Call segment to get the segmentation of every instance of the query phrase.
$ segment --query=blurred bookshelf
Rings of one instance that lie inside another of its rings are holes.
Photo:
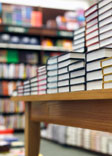
[[[25,107],[23,101],[15,105],[10,101],[10,97],[13,91],[17,85],[23,83],[23,80],[32,77],[36,75],[36,69],[38,66],[46,64],[47,59],[51,56],[55,56],[72,50],[73,33],[74,29],[84,25],[84,10],[70,11],[58,9],[45,8],[16,5],[0,3],[0,88],[0,106],[1,110],[0,115],[0,123],[4,125],[8,128],[13,128],[17,132],[24,132],[24,113]]]

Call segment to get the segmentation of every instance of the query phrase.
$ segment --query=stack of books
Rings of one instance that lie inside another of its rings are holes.
[[[43,67],[39,67],[37,70],[38,84],[37,88],[38,86],[38,93],[39,95],[44,94],[46,94],[47,86],[47,73],[46,66],[41,66]]]
[[[37,75],[34,77],[30,79],[31,93],[31,95],[35,95],[46,94],[47,85],[46,87],[47,83],[47,77],[46,73],[47,75],[46,66],[41,66],[43,67],[38,67],[37,71]]]
[[[56,57],[50,57],[47,62],[47,93],[49,94],[53,93],[57,93],[58,91],[58,56],[54,56]]]
[[[18,96],[23,96],[24,94],[24,90],[23,83],[20,84],[20,82],[17,86],[17,92]],[[16,94],[16,92],[12,92],[14,93],[15,96]]]
[[[99,15],[99,31],[100,43],[100,47],[105,47],[103,46],[108,47],[112,47],[112,0],[103,0],[98,3]]]
[[[32,95],[37,95],[44,94],[49,93],[47,94],[73,91],[85,90],[85,61],[84,63],[85,58],[85,54],[83,53],[70,52],[62,55],[49,58],[46,66],[38,67],[36,76],[27,80],[22,84],[17,87],[17,93],[15,90],[13,96],[17,96],[17,95],[21,96]]]
[[[75,91],[75,89],[72,90],[72,86],[74,86],[75,87],[79,80],[75,79],[76,80],[72,79],[77,77],[77,73],[75,71],[82,67],[82,59],[84,60],[85,58],[85,54],[73,52],[70,53],[64,54],[57,57],[53,57],[49,59],[48,58],[47,69],[48,70],[47,72],[48,76],[47,81],[47,93],[67,92],[71,91]],[[74,81],[77,80],[77,82]],[[81,58],[81,61],[78,60],[80,60]]]
[[[87,50],[88,52],[99,48],[100,47],[99,42],[99,33],[98,18],[98,4],[94,4],[94,5],[90,7],[90,8],[85,11],[86,23],[86,42]]]
[[[87,90],[102,89],[102,79],[103,81],[102,69],[100,65],[100,61],[105,58],[110,57],[112,56],[112,49],[106,48],[101,48],[96,50],[95,50],[87,53],[87,57],[86,70],[87,70],[86,77]]]
[[[102,85],[103,89],[105,89],[112,88],[112,57],[105,59],[101,61],[101,64],[103,76],[103,85],[102,83],[103,87]]]
[[[86,89],[86,85],[85,84],[86,80],[85,73],[86,75],[85,65],[85,61],[83,60],[79,60],[81,61],[77,61],[73,63],[68,66],[68,71],[70,75],[70,90],[71,92],[76,91],[81,91]]]
[[[23,87],[24,95],[27,96],[25,95],[30,95],[30,89],[31,91],[30,87],[31,89],[30,84],[30,80],[27,80],[23,82]]]
[[[74,31],[74,35],[73,46],[73,51],[77,52],[84,53],[86,49],[85,48],[86,44],[85,46],[86,43],[84,42],[86,41],[85,38],[85,27],[82,27]]]

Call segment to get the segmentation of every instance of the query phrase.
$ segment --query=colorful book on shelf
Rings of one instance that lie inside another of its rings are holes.
[[[17,50],[7,50],[7,62],[10,63],[18,63],[19,61],[18,54]]]

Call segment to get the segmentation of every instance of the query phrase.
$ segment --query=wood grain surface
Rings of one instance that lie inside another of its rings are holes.
[[[112,89],[103,89],[101,90],[84,91],[74,92],[64,93],[50,94],[42,95],[38,95],[26,96],[22,96],[12,97],[11,100],[16,101],[24,101],[28,102],[33,101],[58,101],[56,100],[60,101],[64,101],[69,100],[67,101],[76,100],[97,100],[112,99]]]
[[[26,105],[25,116],[25,156],[37,156],[39,155],[40,145],[40,122],[31,121],[31,103],[27,103]]]
[[[31,108],[31,120],[33,121],[37,121],[37,122],[41,121],[49,123],[62,124],[60,125],[72,126],[90,129],[103,131],[112,132],[112,100],[102,100],[96,101],[98,100],[91,101],[93,100],[87,101],[83,100],[85,101],[61,101],[37,102],[33,102]]]

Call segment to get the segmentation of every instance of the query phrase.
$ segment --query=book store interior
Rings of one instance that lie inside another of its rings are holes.
[[[0,156],[112,156],[112,0],[18,0],[0,0]]]

